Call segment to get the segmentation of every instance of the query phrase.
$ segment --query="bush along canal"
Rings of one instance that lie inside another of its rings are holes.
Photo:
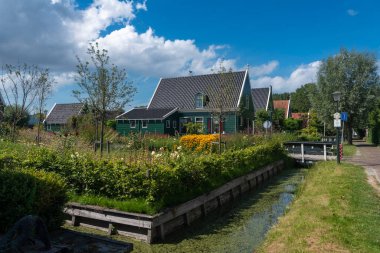
[[[157,242],[151,245],[120,236],[113,236],[113,238],[121,240],[126,240],[134,244],[134,252],[232,252],[252,252],[261,244],[270,228],[277,223],[278,218],[284,214],[294,197],[295,192],[302,181],[305,173],[304,169],[287,169],[277,176],[265,182],[239,199],[235,200],[232,205],[222,207],[205,218],[194,222],[191,226],[176,232],[166,238],[164,242]],[[85,228],[74,228],[78,230],[82,230]]]

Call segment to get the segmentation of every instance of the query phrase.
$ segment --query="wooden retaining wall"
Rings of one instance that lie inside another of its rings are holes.
[[[182,227],[191,225],[192,222],[205,216],[209,213],[233,201],[244,193],[252,189],[257,185],[278,173],[278,171],[282,170],[284,165],[283,161],[277,161],[258,170],[253,171],[245,175],[235,179],[212,191],[182,204],[165,211],[152,216],[143,214],[131,213],[105,208],[97,206],[83,205],[75,203],[68,203],[64,210],[68,222],[74,226],[85,226],[106,231],[110,234],[115,233],[128,236],[150,243],[158,239],[164,240],[165,236],[177,230]]]

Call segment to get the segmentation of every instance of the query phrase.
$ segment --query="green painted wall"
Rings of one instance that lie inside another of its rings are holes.
[[[116,128],[117,132],[123,135],[127,135],[131,133],[140,133],[138,132],[146,133],[159,134],[163,134],[165,133],[164,128],[164,122],[160,120],[149,120],[147,124],[147,127],[145,128],[142,127],[142,123],[140,120],[136,120],[136,127],[131,129],[130,125],[129,120],[117,120],[117,123]]]
[[[51,132],[59,132],[64,129],[65,126],[60,124],[45,124],[44,129],[46,130],[44,131]]]

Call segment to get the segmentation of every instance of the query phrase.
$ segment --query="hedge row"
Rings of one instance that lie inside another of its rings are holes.
[[[122,200],[135,198],[146,199],[149,203],[158,208],[166,207],[186,201],[223,184],[232,179],[245,174],[250,171],[261,167],[284,157],[283,147],[277,141],[236,151],[228,151],[219,156],[214,154],[199,156],[190,156],[183,154],[177,159],[167,163],[157,164],[128,165],[123,161],[94,160],[88,157],[77,154],[61,155],[56,152],[42,148],[32,149],[22,158],[17,155],[5,155],[0,153],[0,167],[15,167],[19,165],[23,168],[30,168],[54,172],[66,179],[69,188],[77,194],[89,194]]]
[[[0,169],[0,232],[4,232],[10,228],[15,222],[24,216],[30,214],[38,215],[45,221],[48,228],[56,228],[63,223],[63,207],[67,200],[66,188],[64,180],[58,174],[28,169]]]

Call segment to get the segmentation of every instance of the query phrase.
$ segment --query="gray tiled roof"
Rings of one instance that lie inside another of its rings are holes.
[[[1,105],[5,106],[5,102],[2,96],[1,91],[0,94],[0,105]]]
[[[48,124],[66,124],[69,119],[74,116],[79,115],[80,112],[83,107],[83,104],[79,103],[74,103],[70,104],[55,104],[55,105],[48,115],[44,122]]]
[[[173,108],[177,107],[181,110],[191,110],[196,109],[195,104],[195,98],[196,94],[201,93],[206,94],[210,100],[209,107],[210,108],[216,107],[214,102],[217,98],[217,94],[221,93],[220,84],[222,81],[227,80],[232,83],[232,84],[228,90],[224,106],[226,108],[237,108],[237,106],[241,90],[244,84],[244,79],[247,71],[240,71],[238,72],[230,72],[223,74],[213,74],[181,77],[169,78],[165,78],[161,80],[149,105],[149,109],[156,108]]]
[[[267,105],[269,94],[269,88],[253,88],[255,89],[251,89],[251,91],[254,107],[256,112],[257,111],[263,109],[265,110]]]
[[[154,108],[150,109],[144,108],[135,108],[115,118],[120,119],[163,119],[172,114],[171,113],[175,112],[176,108]]]

